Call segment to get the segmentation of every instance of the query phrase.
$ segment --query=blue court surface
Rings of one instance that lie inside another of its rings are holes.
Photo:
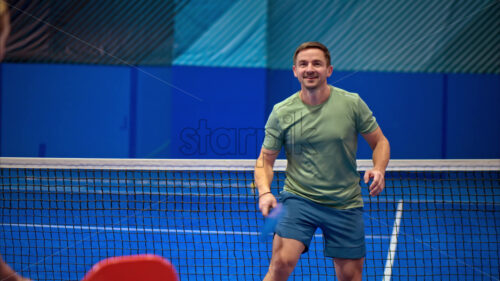
[[[62,172],[54,173],[33,171],[13,172],[3,168],[0,204],[0,251],[7,262],[24,275],[35,280],[80,280],[95,263],[107,257],[148,253],[159,255],[170,260],[176,267],[181,280],[263,280],[271,255],[272,237],[263,239],[260,235],[263,219],[257,208],[257,198],[250,187],[251,175],[239,175],[240,179],[234,179],[234,175],[223,175],[224,179],[215,180],[219,176],[190,173],[189,178],[169,179],[173,175],[139,174],[129,175],[116,173],[106,174],[90,172]],[[472,184],[452,180],[440,181],[433,179],[414,179],[388,178],[388,185],[383,195],[377,198],[369,198],[364,187],[367,254],[364,269],[364,280],[499,280],[500,249],[499,206],[500,187],[497,173]],[[332,260],[323,257],[322,233],[318,230],[308,253],[303,255],[290,280],[336,280]]]

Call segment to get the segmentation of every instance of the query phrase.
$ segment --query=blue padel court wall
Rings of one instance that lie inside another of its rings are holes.
[[[0,146],[1,156],[37,157],[202,158],[256,158],[264,135],[263,128],[273,105],[301,88],[291,70],[274,70],[262,68],[236,68],[187,66],[149,67],[3,63],[1,67],[1,139]],[[391,143],[393,158],[425,159],[430,158],[500,158],[500,152],[500,79],[499,75],[461,74],[447,74],[335,71],[328,83],[360,95],[369,105]],[[372,153],[361,137],[358,158],[369,158]]]

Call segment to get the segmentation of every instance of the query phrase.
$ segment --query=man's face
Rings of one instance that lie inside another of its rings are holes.
[[[322,86],[327,85],[327,78],[331,76],[333,69],[332,65],[327,66],[326,58],[322,50],[315,48],[311,48],[300,51],[297,56],[295,64],[293,67],[294,76],[298,79],[304,89],[305,88],[311,90],[317,89]]]

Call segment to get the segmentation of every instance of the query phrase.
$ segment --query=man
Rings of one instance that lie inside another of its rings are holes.
[[[275,105],[266,125],[264,143],[255,168],[255,179],[259,192],[259,207],[263,215],[267,216],[270,210],[276,206],[277,200],[270,191],[270,186],[273,176],[273,165],[283,145],[288,161],[284,189],[280,194],[280,200],[287,210],[286,214],[277,225],[273,245],[272,256],[268,272],[264,281],[287,280],[303,252],[307,252],[312,237],[318,227],[322,228],[326,256],[333,258],[338,280],[361,280],[363,263],[366,250],[362,211],[363,204],[356,165],[357,136],[359,132],[365,139],[373,150],[373,169],[366,171],[364,177],[366,183],[373,179],[369,187],[371,196],[376,196],[385,188],[384,173],[389,160],[390,150],[389,144],[368,107],[358,95],[328,85],[327,78],[331,76],[333,70],[328,49],[320,42],[307,42],[300,45],[295,52],[293,71],[301,85],[301,90],[283,101]]]

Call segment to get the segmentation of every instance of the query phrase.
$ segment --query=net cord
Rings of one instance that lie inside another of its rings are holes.
[[[88,169],[93,170],[97,169],[116,170],[183,170],[200,171],[204,170],[247,171],[255,170],[256,159],[227,160],[211,159],[138,159],[84,158],[41,158],[19,157],[0,157],[0,168],[19,168],[42,169]],[[444,160],[440,159],[422,160],[391,160],[386,171],[500,171],[500,159],[450,159]],[[357,171],[365,171],[373,167],[372,160],[366,160],[357,160]],[[286,160],[279,159],[275,161],[274,171],[286,171]]]

